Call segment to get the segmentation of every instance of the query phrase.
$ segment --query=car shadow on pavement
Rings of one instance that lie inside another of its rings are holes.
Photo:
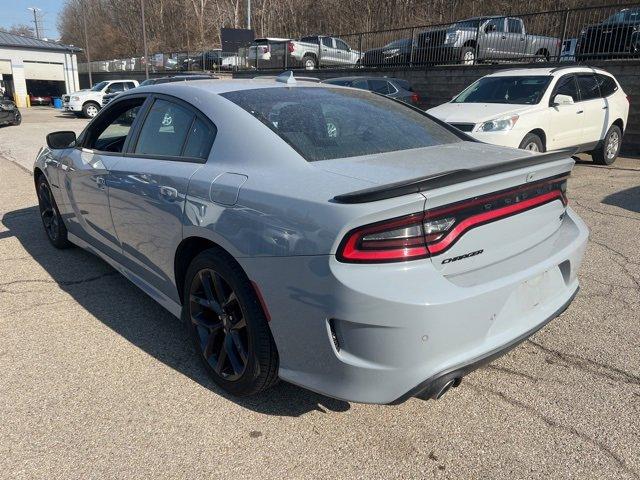
[[[640,186],[636,186],[610,194],[603,199],[601,203],[619,207],[633,212],[640,213]]]
[[[51,277],[62,290],[68,294],[83,308],[108,327],[150,355],[213,392],[243,407],[263,414],[296,417],[312,411],[325,411],[342,412],[349,410],[349,403],[324,396],[284,382],[255,397],[249,398],[239,398],[230,396],[210,380],[195,351],[183,324],[102,260],[79,248],[57,250],[48,242],[41,224],[38,208],[36,206],[6,213],[0,221],[9,231],[0,232],[0,238],[15,237],[27,252]]]

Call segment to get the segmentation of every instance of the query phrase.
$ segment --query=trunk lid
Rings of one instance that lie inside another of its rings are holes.
[[[336,197],[336,201],[344,203],[373,202],[418,191],[425,197],[424,232],[432,264],[446,276],[460,274],[485,267],[522,253],[544,241],[560,228],[566,207],[564,193],[566,179],[575,164],[570,153],[548,154],[543,157],[523,151],[470,142],[462,148],[460,143],[403,152],[320,162],[315,162],[316,166],[340,175],[358,178],[381,186]]]

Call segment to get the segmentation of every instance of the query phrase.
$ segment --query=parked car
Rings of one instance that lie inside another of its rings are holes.
[[[52,104],[52,97],[49,95],[43,95],[29,94],[29,99],[32,106],[36,105],[43,106],[48,106]]]
[[[290,73],[286,78],[162,84],[129,91],[110,103],[77,139],[73,132],[52,132],[34,164],[34,177],[44,229],[51,243],[58,248],[79,245],[102,257],[188,326],[197,352],[214,382],[233,395],[258,394],[279,378],[330,396],[357,402],[390,403],[412,397],[437,398],[470,371],[509,350],[549,322],[567,307],[578,290],[578,273],[589,230],[566,202],[566,180],[574,164],[568,152],[537,154],[483,144],[405,104],[366,91],[295,80]],[[122,126],[118,119],[133,109],[145,120]],[[327,117],[340,126],[338,135],[329,137]]]
[[[202,70],[212,70],[220,67],[222,62],[222,53],[220,49],[215,49],[195,54],[182,60],[181,70],[185,71]]]
[[[413,89],[408,81],[401,79],[373,76],[369,77],[361,76],[353,76],[351,77],[341,77],[324,80],[323,83],[357,88],[367,90],[400,100],[413,105],[418,105],[421,101],[421,97]]]
[[[363,66],[369,67],[393,65],[406,65],[411,62],[412,48],[412,39],[408,38],[394,41],[380,48],[367,50],[362,57],[362,62]]]
[[[601,23],[585,27],[580,34],[576,51],[576,58],[580,61],[595,59],[608,59],[640,56],[640,7],[622,9],[609,17]]]
[[[156,78],[150,78],[140,83],[139,87],[158,84],[175,82],[186,81],[201,80],[218,79],[215,76],[206,74],[194,74],[190,75],[182,75],[168,76]],[[103,107],[119,95],[122,92],[115,92],[103,95],[102,102]]]
[[[79,116],[83,116],[87,118],[94,118],[102,107],[102,100],[104,95],[112,93],[120,93],[138,86],[139,82],[136,80],[109,80],[97,83],[90,89],[77,91],[63,96],[63,110],[72,112]]]
[[[553,68],[535,68],[501,71],[479,79],[449,102],[429,110],[428,113],[484,142],[535,151],[541,151],[571,148],[581,152],[589,152],[597,164],[612,164],[618,156],[629,113],[629,100],[617,81],[612,75],[603,70],[586,67],[569,66]]]
[[[22,119],[19,109],[14,102],[10,99],[6,97],[0,96],[0,125],[13,125],[15,126],[20,125]]]
[[[324,66],[356,66],[360,65],[362,54],[358,51],[351,48],[346,42],[339,38],[319,35],[302,37],[299,41],[290,41],[287,45],[288,52],[293,61],[292,64],[301,64],[305,69],[310,70]]]
[[[526,33],[524,22],[521,18],[492,16],[472,18],[443,27],[433,27],[417,33],[413,62],[417,64],[458,62],[471,65],[477,61],[514,61],[530,59],[546,60],[557,59],[560,51],[560,39]]]

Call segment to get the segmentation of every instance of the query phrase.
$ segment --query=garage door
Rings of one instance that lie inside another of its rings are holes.
[[[12,71],[11,62],[8,60],[0,60],[0,75],[4,74],[8,75],[12,75]]]
[[[56,63],[32,62],[24,61],[25,78],[28,80],[51,80],[64,81],[64,72],[62,63]]]

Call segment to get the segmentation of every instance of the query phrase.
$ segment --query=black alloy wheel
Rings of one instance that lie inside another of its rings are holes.
[[[67,230],[65,225],[59,212],[48,183],[42,174],[37,181],[37,193],[39,205],[39,209],[43,225],[49,241],[57,248],[62,249],[71,246],[67,238]]]

